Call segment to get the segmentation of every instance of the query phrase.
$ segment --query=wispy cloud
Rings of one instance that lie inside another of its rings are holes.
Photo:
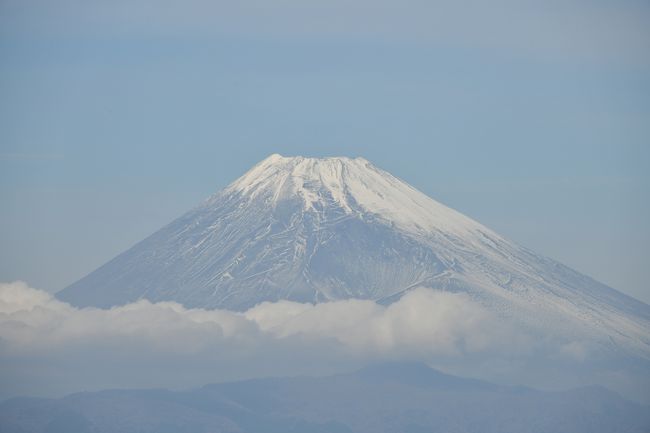
[[[0,153],[0,161],[19,161],[42,160],[60,160],[64,159],[64,154],[48,153]]]

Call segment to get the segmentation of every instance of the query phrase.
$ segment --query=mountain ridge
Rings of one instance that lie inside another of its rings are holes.
[[[60,399],[13,399],[0,403],[0,428],[6,433],[84,433],[121,432],[126,433],[219,431],[245,433],[313,432],[336,433],[455,431],[470,433],[507,432],[609,433],[615,431],[644,432],[650,424],[647,407],[625,400],[617,394],[598,387],[591,387],[551,392],[528,388],[496,385],[488,382],[449,375],[415,363],[383,363],[350,373],[323,377],[272,378],[213,384],[185,391],[151,390],[112,390],[72,394]]]

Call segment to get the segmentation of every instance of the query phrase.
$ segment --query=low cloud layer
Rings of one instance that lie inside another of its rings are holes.
[[[540,347],[531,336],[497,318],[467,296],[421,288],[414,290],[387,307],[370,301],[352,300],[311,305],[285,301],[260,304],[243,313],[220,310],[188,309],[174,302],[153,303],[144,300],[107,310],[92,308],[75,308],[21,282],[0,285],[0,399],[16,395],[58,395],[75,391],[108,388],[152,387],[185,388],[226,380],[274,375],[326,374],[355,369],[367,363],[390,360],[419,360],[444,369],[476,376],[510,377],[509,381],[520,382],[512,376],[518,366],[528,371],[527,360],[540,357]],[[552,359],[565,352],[579,354],[570,358],[578,364],[585,359],[584,350],[576,342],[550,350],[544,349],[543,358]]]
[[[328,342],[353,356],[374,355],[394,355],[408,353],[451,356],[484,351],[499,345],[508,332],[492,315],[465,295],[442,292],[422,288],[414,290],[392,305],[382,306],[371,301],[357,300],[340,301],[314,305],[285,301],[262,303],[243,313],[219,310],[188,309],[175,302],[152,303],[145,300],[106,310],[94,308],[78,309],[58,300],[46,292],[28,287],[24,282],[0,284],[0,335],[5,353],[22,354],[105,341],[114,344],[125,340],[160,352],[199,353],[225,344],[246,345],[256,342],[294,340],[304,342]]]

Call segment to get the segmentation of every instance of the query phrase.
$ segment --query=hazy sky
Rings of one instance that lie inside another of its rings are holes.
[[[25,280],[32,286],[53,292],[78,279],[221,188],[269,154],[363,156],[440,201],[472,217],[521,244],[558,260],[649,303],[650,199],[650,4],[645,1],[365,1],[176,1],[0,0],[0,281]]]

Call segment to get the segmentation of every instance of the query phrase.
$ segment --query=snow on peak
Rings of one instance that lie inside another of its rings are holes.
[[[387,223],[408,231],[423,234],[435,232],[444,232],[462,236],[470,232],[475,234],[479,231],[500,237],[484,226],[428,197],[405,182],[378,168],[364,158],[333,157],[313,158],[299,156],[287,157],[277,154],[273,154],[262,161],[226,188],[226,192],[239,193],[251,199],[262,196],[271,197],[272,205],[276,206],[285,199],[301,198],[305,212],[311,209],[325,209],[334,205],[350,214],[359,214],[370,213]]]

